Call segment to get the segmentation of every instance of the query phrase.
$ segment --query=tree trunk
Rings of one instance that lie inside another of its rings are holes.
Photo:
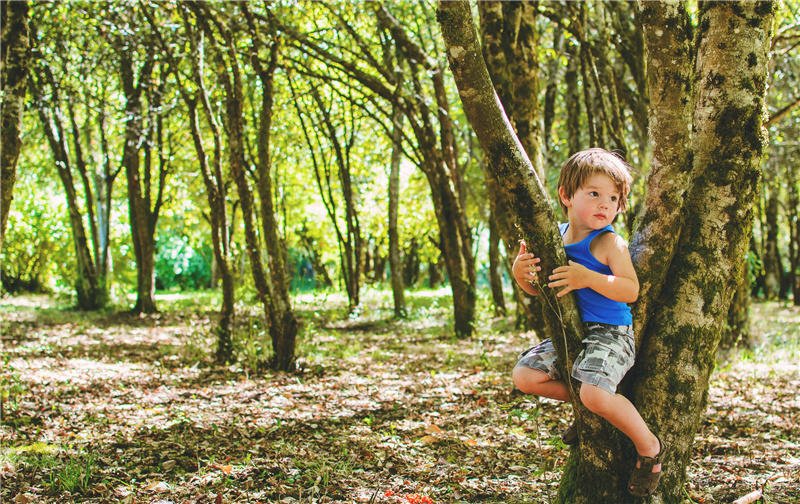
[[[787,197],[788,203],[786,211],[786,216],[789,227],[790,238],[789,243],[789,250],[790,272],[789,270],[790,283],[793,295],[793,304],[800,307],[800,181],[798,175],[800,169],[795,162],[793,165],[788,168],[787,187],[788,195]]]
[[[242,212],[245,234],[245,244],[257,293],[268,321],[272,323],[274,316],[271,309],[272,297],[272,289],[266,273],[262,259],[262,252],[259,242],[254,219],[254,200],[245,171],[244,138],[243,86],[237,53],[232,41],[232,36],[228,29],[217,19],[206,4],[192,4],[186,5],[194,14],[201,28],[213,47],[217,65],[223,72],[220,76],[226,95],[225,107],[227,122],[229,165],[236,185]],[[212,23],[222,38],[222,44],[216,39]],[[225,357],[218,349],[218,358]],[[285,274],[281,269],[280,274]]]
[[[562,240],[558,231],[553,209],[546,191],[517,138],[496,94],[484,62],[471,14],[469,2],[442,2],[438,4],[437,18],[440,22],[450,64],[466,114],[489,161],[487,166],[495,176],[502,192],[509,196],[510,209],[516,216],[523,236],[528,243],[536,243],[542,271],[550,271],[567,262]],[[545,310],[547,327],[559,329],[554,340],[561,361],[567,368],[577,354],[583,331],[573,296],[556,297],[551,291],[543,289],[539,297],[549,308]]]
[[[489,228],[490,232],[489,241],[489,278],[494,308],[495,316],[505,316],[506,312],[505,299],[503,291],[502,274],[504,268],[500,254],[499,247],[500,235],[496,221],[493,215],[489,215]]]
[[[178,90],[186,105],[189,113],[189,126],[205,188],[205,192],[210,211],[204,216],[211,226],[211,234],[213,255],[211,261],[211,288],[216,288],[221,282],[222,302],[217,327],[215,331],[217,337],[216,362],[222,364],[232,362],[234,358],[232,335],[235,319],[235,289],[232,258],[230,253],[226,181],[223,177],[222,162],[222,137],[220,125],[212,109],[202,70],[203,61],[199,56],[204,53],[203,35],[195,30],[186,13],[182,9],[181,13],[189,48],[187,54],[191,69],[191,77],[197,90],[194,96],[189,92],[188,86],[184,85],[180,73],[174,72]],[[177,59],[164,39],[150,9],[144,7],[143,12],[159,44],[161,52],[173,70],[177,70]],[[213,157],[208,157],[198,115],[198,102],[201,104],[213,139]]]
[[[294,367],[295,359],[296,338],[298,330],[298,320],[291,306],[289,295],[289,285],[286,277],[285,256],[278,229],[273,202],[270,144],[273,110],[274,74],[277,67],[280,48],[280,40],[273,40],[270,47],[267,67],[263,68],[258,55],[261,42],[260,36],[246,3],[241,4],[249,23],[253,51],[252,63],[261,83],[262,96],[259,127],[257,172],[263,234],[269,262],[272,290],[269,299],[270,333],[274,354],[272,368],[281,371],[290,371]]]
[[[779,227],[778,223],[779,203],[778,187],[773,184],[766,184],[765,221],[766,227],[763,253],[764,279],[764,295],[766,299],[777,299],[781,293],[783,270],[781,258],[778,243],[778,239]]]
[[[390,279],[393,296],[395,317],[403,317],[407,314],[404,294],[405,286],[403,280],[403,265],[400,250],[400,240],[398,228],[399,191],[400,179],[400,164],[402,156],[402,127],[403,117],[402,112],[398,106],[394,104],[392,119],[392,149],[388,197],[388,224]]]
[[[567,132],[567,142],[569,149],[568,155],[581,151],[580,113],[580,93],[578,84],[579,78],[579,57],[574,47],[570,43],[567,46],[567,57],[568,59],[564,77],[566,85],[566,91],[564,99],[565,105],[567,112],[566,124]]]
[[[532,3],[492,1],[479,3],[480,29],[483,56],[495,89],[524,150],[540,180],[545,180],[545,172],[542,160],[538,97],[539,89],[538,74],[538,36],[536,28],[536,6]],[[518,222],[513,216],[509,199],[498,183],[493,169],[485,169],[491,214],[506,248],[506,259],[511,266],[519,248]],[[539,338],[551,337],[543,318],[541,300],[527,296],[516,283],[512,282],[518,299],[524,301],[517,306],[528,328],[536,330]]]
[[[125,171],[128,191],[129,219],[137,266],[137,299],[133,311],[137,313],[153,313],[158,311],[155,299],[155,225],[158,216],[157,211],[152,213],[149,202],[149,180],[142,181],[141,174],[140,148],[144,133],[142,95],[150,85],[154,61],[151,52],[139,72],[138,83],[134,74],[133,61],[126,47],[126,42],[120,37],[117,42],[121,83],[125,94],[125,126],[122,159],[121,163]]]
[[[31,93],[51,149],[56,167],[64,189],[67,203],[69,220],[76,254],[76,273],[75,286],[79,308],[83,310],[96,310],[105,306],[108,300],[106,285],[99,277],[86,233],[72,173],[72,163],[69,156],[69,148],[61,110],[60,92],[49,68],[44,67],[37,72],[38,78],[30,81]],[[46,80],[50,91],[50,104],[46,103],[44,93],[42,80]],[[87,197],[87,206],[92,204]]]
[[[700,6],[697,38],[693,124],[695,129],[691,143],[693,184],[686,197],[683,223],[673,259],[666,270],[666,279],[646,330],[632,376],[631,397],[644,418],[669,448],[660,494],[665,502],[680,502],[695,433],[706,405],[710,374],[714,369],[715,352],[735,288],[740,281],[751,232],[760,176],[759,165],[763,150],[762,119],[774,4],[770,2],[746,2],[727,4],[705,1]],[[641,270],[641,262],[636,260],[637,270]],[[652,3],[642,2],[644,10]],[[657,91],[651,87],[651,98]]]
[[[16,178],[16,167],[22,144],[20,136],[27,84],[30,55],[29,28],[29,5],[27,1],[2,2],[0,14],[1,32],[0,49],[2,53],[0,60],[0,93],[2,97],[0,104],[0,128],[2,132],[0,164],[0,249],[1,249],[11,203],[13,199],[13,189]]]
[[[751,344],[749,327],[750,323],[749,313],[751,304],[749,264],[746,263],[742,269],[742,279],[735,291],[728,313],[726,322],[723,328],[719,346],[728,348],[737,347],[749,347]]]
[[[669,181],[650,178],[660,196],[644,214],[652,217],[638,224],[635,240],[640,254],[633,257],[638,270],[649,284],[647,297],[635,306],[635,319],[641,343],[636,366],[623,384],[640,413],[668,448],[662,482],[658,492],[664,502],[679,503],[694,434],[703,411],[717,343],[741,269],[751,230],[762,149],[761,116],[763,108],[773,4],[767,1],[726,4],[711,2],[701,4],[696,73],[679,82],[698,82],[697,95],[690,95],[689,114],[683,105],[662,118],[654,105],[651,126],[660,126],[676,113],[688,122],[675,121],[670,134],[694,124],[696,131],[694,138],[674,137],[672,143],[691,147],[688,154],[674,155],[678,165],[663,166],[665,170],[685,175],[690,160],[692,179],[669,189]],[[515,147],[509,126],[494,95],[480,53],[468,2],[440,2],[438,15],[450,64],[468,117],[504,188],[512,197],[517,211],[542,225],[522,230],[526,238],[540,245],[543,272],[564,263],[562,244],[548,205],[540,205],[544,193]],[[620,433],[575,404],[579,427],[579,446],[572,451],[559,488],[558,502],[580,503],[635,502],[625,489],[634,461],[632,444]],[[688,26],[685,6],[642,1],[641,10],[662,38],[668,39]],[[580,322],[569,295],[554,301],[565,319],[564,337],[572,357],[580,334]],[[679,37],[671,49],[671,71],[685,72],[694,55],[690,38]],[[663,219],[674,221],[673,227],[662,227],[665,233],[679,237],[661,263],[653,250],[663,237],[653,235],[653,229],[665,224]],[[553,340],[561,362],[565,362],[564,342],[558,338]],[[671,208],[685,199],[686,223],[682,222],[680,209]],[[655,46],[650,57],[658,58],[665,53]],[[537,227],[544,230],[540,239],[531,239]],[[548,324],[558,327],[560,317],[549,317]],[[664,88],[651,88],[653,97]]]
[[[336,127],[330,114],[331,104],[326,104],[320,94],[319,89],[315,87],[311,93],[316,104],[316,109],[326,133],[328,140],[333,148],[341,194],[343,200],[345,213],[344,219],[346,228],[344,234],[339,230],[338,221],[334,211],[329,214],[336,230],[340,244],[342,273],[349,302],[349,310],[351,314],[360,304],[360,290],[363,267],[363,240],[356,206],[355,195],[350,168],[350,153],[357,129],[355,124],[350,124],[350,136],[344,146],[340,140],[346,135]],[[334,199],[331,190],[330,178],[326,180],[329,197],[329,205],[335,209]]]

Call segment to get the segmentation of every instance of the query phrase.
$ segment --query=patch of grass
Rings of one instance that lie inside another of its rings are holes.
[[[97,465],[95,455],[90,453],[82,453],[72,454],[62,450],[59,447],[40,442],[29,445],[14,447],[3,447],[2,462],[16,468],[24,468],[25,472],[39,473],[44,476],[44,483],[50,492],[57,495],[66,492],[73,494],[85,494],[92,479],[97,473],[99,469]]]
[[[98,471],[95,455],[90,453],[79,453],[74,455],[69,454],[61,458],[60,462],[49,475],[48,479],[50,490],[54,493],[61,493],[65,492],[85,494],[92,479]]]

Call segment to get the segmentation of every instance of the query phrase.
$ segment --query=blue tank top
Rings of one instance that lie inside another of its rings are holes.
[[[583,322],[598,322],[613,325],[632,325],[632,318],[630,307],[625,303],[614,301],[589,288],[575,289],[577,305]],[[591,254],[590,245],[594,238],[605,232],[614,232],[612,226],[609,225],[601,229],[592,231],[588,236],[579,242],[565,246],[566,256],[571,260],[584,266],[593,271],[606,275],[612,275],[611,268],[599,261]],[[569,223],[559,224],[559,230],[562,236],[566,232]]]

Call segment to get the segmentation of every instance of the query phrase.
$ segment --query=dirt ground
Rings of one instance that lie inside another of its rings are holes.
[[[327,503],[552,502],[567,452],[557,435],[569,422],[570,409],[547,400],[537,401],[513,391],[509,371],[530,336],[514,330],[512,319],[483,316],[477,336],[467,343],[449,338],[443,324],[449,314],[435,293],[413,300],[410,319],[393,322],[388,300],[368,297],[361,315],[348,318],[337,311],[334,297],[299,297],[295,303],[306,324],[299,350],[301,371],[291,374],[255,373],[255,364],[269,346],[255,316],[240,316],[236,342],[241,362],[225,368],[211,366],[213,313],[206,309],[214,300],[161,299],[163,313],[141,317],[115,312],[88,314],[70,311],[49,298],[7,298],[0,300],[3,399],[0,470],[2,502]],[[721,351],[709,395],[709,407],[697,436],[685,491],[686,503],[727,503],[758,489],[764,503],[800,504],[800,308],[770,302],[753,306],[753,347]]]

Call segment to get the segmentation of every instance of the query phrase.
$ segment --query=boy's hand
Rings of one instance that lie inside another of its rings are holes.
[[[522,282],[534,283],[538,278],[537,273],[542,268],[536,265],[542,260],[531,253],[527,252],[525,241],[520,241],[520,250],[512,267],[512,273],[517,281],[522,285]]]
[[[565,287],[556,294],[559,298],[571,291],[587,287],[589,286],[592,271],[580,264],[569,260],[569,265],[557,267],[549,277],[550,282],[547,287],[553,288],[560,287]]]

